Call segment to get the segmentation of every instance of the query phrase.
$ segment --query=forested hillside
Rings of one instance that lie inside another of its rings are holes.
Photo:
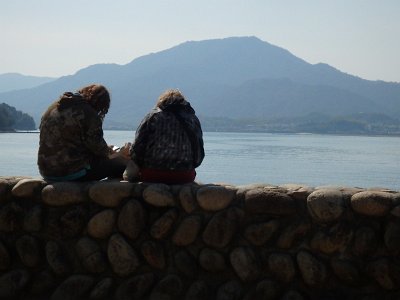
[[[0,131],[26,130],[35,130],[36,128],[33,118],[29,115],[20,111],[17,111],[14,107],[10,106],[5,103],[0,103]]]

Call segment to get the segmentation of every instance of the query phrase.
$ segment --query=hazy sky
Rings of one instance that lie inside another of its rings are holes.
[[[324,62],[344,72],[371,80],[400,81],[400,0],[194,0],[0,0],[0,73],[16,72],[28,75],[57,77],[72,74],[82,68],[99,63],[110,63],[125,64],[142,55],[167,49],[189,40],[201,40],[239,36],[254,36],[287,50],[310,63]]]

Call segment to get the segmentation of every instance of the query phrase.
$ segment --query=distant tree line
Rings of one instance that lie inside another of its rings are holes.
[[[27,114],[17,110],[13,107],[8,105],[5,103],[0,103],[0,131],[24,130],[35,130],[36,128],[35,122],[31,116]]]
[[[202,124],[203,131],[220,131],[243,132],[258,132],[281,133],[311,133],[330,134],[383,135],[400,135],[400,120],[392,118],[384,114],[372,113],[362,113],[343,116],[331,116],[323,114],[311,113],[305,116],[292,118],[256,119],[257,118],[237,119],[233,119],[220,117],[218,118],[200,117]]]

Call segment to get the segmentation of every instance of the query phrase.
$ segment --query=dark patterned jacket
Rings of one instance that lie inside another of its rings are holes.
[[[40,138],[38,154],[38,165],[40,173],[44,176],[55,176],[59,177],[69,175],[79,171],[89,166],[94,159],[108,156],[110,150],[107,144],[103,138],[102,121],[95,110],[84,100],[80,94],[67,92],[49,107],[42,117],[40,127]]]
[[[204,157],[204,153],[202,131],[200,123],[189,103],[184,104],[176,104],[155,108],[149,113],[144,118],[136,131],[135,140],[130,150],[132,160],[142,168],[148,168],[160,170],[190,170],[194,169],[200,165]]]

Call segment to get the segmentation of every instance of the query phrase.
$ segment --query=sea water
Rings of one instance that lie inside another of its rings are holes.
[[[400,190],[400,137],[350,136],[303,134],[234,133],[214,132],[204,132],[205,156],[202,164],[197,170],[197,181],[204,183],[226,183],[238,185],[253,183],[266,183],[276,185],[291,183],[303,184],[314,187],[324,185],[370,188],[375,187],[382,187]],[[33,176],[39,176],[36,164],[39,133],[0,133],[0,176],[12,176],[16,175]],[[122,145],[126,142],[133,142],[134,132],[128,131],[105,131],[104,135],[107,142],[114,145]]]

